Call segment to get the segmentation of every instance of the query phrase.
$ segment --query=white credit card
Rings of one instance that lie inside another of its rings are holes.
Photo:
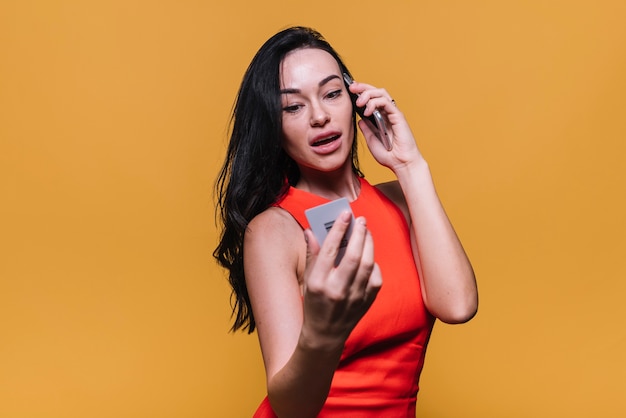
[[[335,221],[341,213],[347,211],[352,214],[351,208],[346,198],[341,198],[306,210],[304,211],[312,231],[321,247],[329,231],[332,227]],[[354,216],[353,215],[347,231],[342,240],[335,263],[337,266],[344,254],[352,232]]]

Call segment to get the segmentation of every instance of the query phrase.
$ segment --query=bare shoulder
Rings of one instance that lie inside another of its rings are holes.
[[[301,236],[302,230],[299,225],[291,215],[283,209],[276,207],[270,207],[252,219],[247,228],[245,238],[252,237],[255,239],[261,239],[263,236],[269,239],[277,237],[288,238],[299,232]]]
[[[303,232],[297,221],[283,209],[272,207],[257,215],[249,224],[244,236],[244,249],[243,254],[246,285],[257,328],[262,353],[268,378],[276,373],[288,360],[297,342],[302,324],[302,284],[306,259],[306,245]]]
[[[296,220],[285,210],[275,207],[270,207],[253,218],[248,225],[244,238],[244,246],[260,244],[262,246],[292,246],[296,243],[304,240],[302,229]]]
[[[302,255],[306,256],[306,246],[302,229],[295,219],[287,212],[281,208],[271,207],[258,215],[249,223],[244,236],[244,260],[247,276],[259,267],[263,270],[271,268],[282,268],[286,271],[292,271],[299,275],[302,263]]]
[[[403,191],[402,190],[398,181],[395,180],[387,182],[378,184],[375,187],[381,192],[389,199],[400,208],[410,225],[410,217],[408,208]]]

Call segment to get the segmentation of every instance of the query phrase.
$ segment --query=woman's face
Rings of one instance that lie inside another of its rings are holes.
[[[352,120],[353,116],[352,104],[344,83],[338,63],[328,52],[318,49],[306,48],[292,51],[283,58],[280,74],[280,87],[281,91],[283,147],[285,151],[298,165],[303,175],[309,169],[326,172],[334,171],[351,164],[351,152],[354,136]]]

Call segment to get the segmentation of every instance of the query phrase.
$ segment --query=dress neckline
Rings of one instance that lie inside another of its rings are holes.
[[[290,186],[288,194],[298,194],[308,196],[312,199],[314,199],[319,202],[319,204],[330,202],[337,199],[329,199],[308,191],[294,187],[295,186]],[[360,201],[363,195],[365,187],[368,184],[364,177],[357,176],[359,183],[359,189],[358,194],[355,200],[349,202],[350,204],[354,204]]]

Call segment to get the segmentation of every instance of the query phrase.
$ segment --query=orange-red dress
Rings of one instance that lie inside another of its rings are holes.
[[[347,340],[339,365],[334,375],[327,400],[318,417],[385,418],[414,418],[417,398],[419,377],[423,366],[426,348],[434,322],[423,303],[418,275],[411,249],[409,228],[401,210],[377,189],[369,184],[365,179],[361,179],[361,190],[358,198],[350,204],[355,217],[364,216],[374,241],[375,259],[381,269],[383,285],[371,307],[357,325]],[[307,192],[291,187],[286,196],[276,204],[290,213],[304,229],[309,227],[303,210],[328,202],[328,200]],[[265,418],[276,417],[266,396],[253,418]]]

